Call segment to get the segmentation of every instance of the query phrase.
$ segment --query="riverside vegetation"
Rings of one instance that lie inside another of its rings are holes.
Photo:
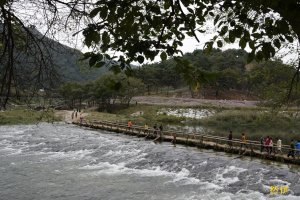
[[[25,124],[30,124],[42,122],[52,122],[61,120],[60,118],[55,116],[54,114],[54,110],[51,109],[42,111],[37,111],[25,108],[18,108],[16,109],[8,110],[0,112],[0,125],[6,125]]]

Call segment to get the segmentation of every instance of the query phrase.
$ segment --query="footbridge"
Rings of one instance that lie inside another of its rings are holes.
[[[141,137],[158,142],[170,142],[175,145],[180,144],[198,147],[198,148],[213,149],[217,151],[221,151],[234,154],[238,154],[240,155],[236,158],[246,156],[254,157],[276,161],[280,162],[289,163],[300,165],[300,150],[295,149],[291,149],[289,145],[283,145],[279,151],[275,144],[272,148],[272,153],[269,153],[265,150],[271,147],[261,145],[260,141],[248,140],[245,144],[239,139],[235,139],[229,140],[225,137],[215,136],[215,135],[192,133],[194,134],[173,131],[167,130],[162,131],[156,130],[152,128],[147,128],[140,126],[134,125],[128,128],[127,124],[115,122],[107,121],[95,121],[97,120],[89,122],[85,121],[81,123],[79,122],[71,122],[77,125],[94,129],[99,129]],[[292,156],[288,157],[288,153],[292,151],[295,156],[293,158]]]

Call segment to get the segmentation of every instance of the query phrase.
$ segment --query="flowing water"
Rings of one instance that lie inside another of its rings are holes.
[[[238,199],[300,199],[299,167],[269,162],[257,159],[243,158],[234,159],[238,156],[228,154],[178,145],[175,147],[168,143],[155,144],[151,141],[126,135],[85,129],[71,125],[59,124],[38,124],[40,125],[16,126],[0,126],[0,200],[14,199],[30,200],[59,199],[81,200],[88,199],[160,199]],[[288,186],[287,194],[270,194],[269,186]]]

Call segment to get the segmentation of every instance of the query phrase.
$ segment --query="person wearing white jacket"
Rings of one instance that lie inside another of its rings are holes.
[[[277,150],[279,154],[279,152],[282,153],[281,149],[282,145],[282,143],[281,139],[278,138],[276,146],[277,146]]]

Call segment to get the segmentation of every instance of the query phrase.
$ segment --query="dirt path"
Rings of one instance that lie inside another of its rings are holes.
[[[66,123],[79,122],[80,118],[80,114],[78,112],[77,117],[76,119],[75,115],[75,113],[73,118],[72,120],[72,115],[73,111],[67,110],[57,110],[55,113],[55,115],[61,118],[63,122],[64,120]],[[84,119],[88,114],[89,113],[83,113],[82,111],[81,115]]]
[[[133,102],[137,101],[137,103],[144,104],[168,105],[172,105],[181,106],[179,105],[186,106],[197,106],[201,105],[212,106],[235,107],[256,107],[257,102],[259,101],[249,101],[243,100],[245,101],[235,100],[216,100],[204,99],[184,98],[169,97],[153,96],[138,96],[133,98]]]

